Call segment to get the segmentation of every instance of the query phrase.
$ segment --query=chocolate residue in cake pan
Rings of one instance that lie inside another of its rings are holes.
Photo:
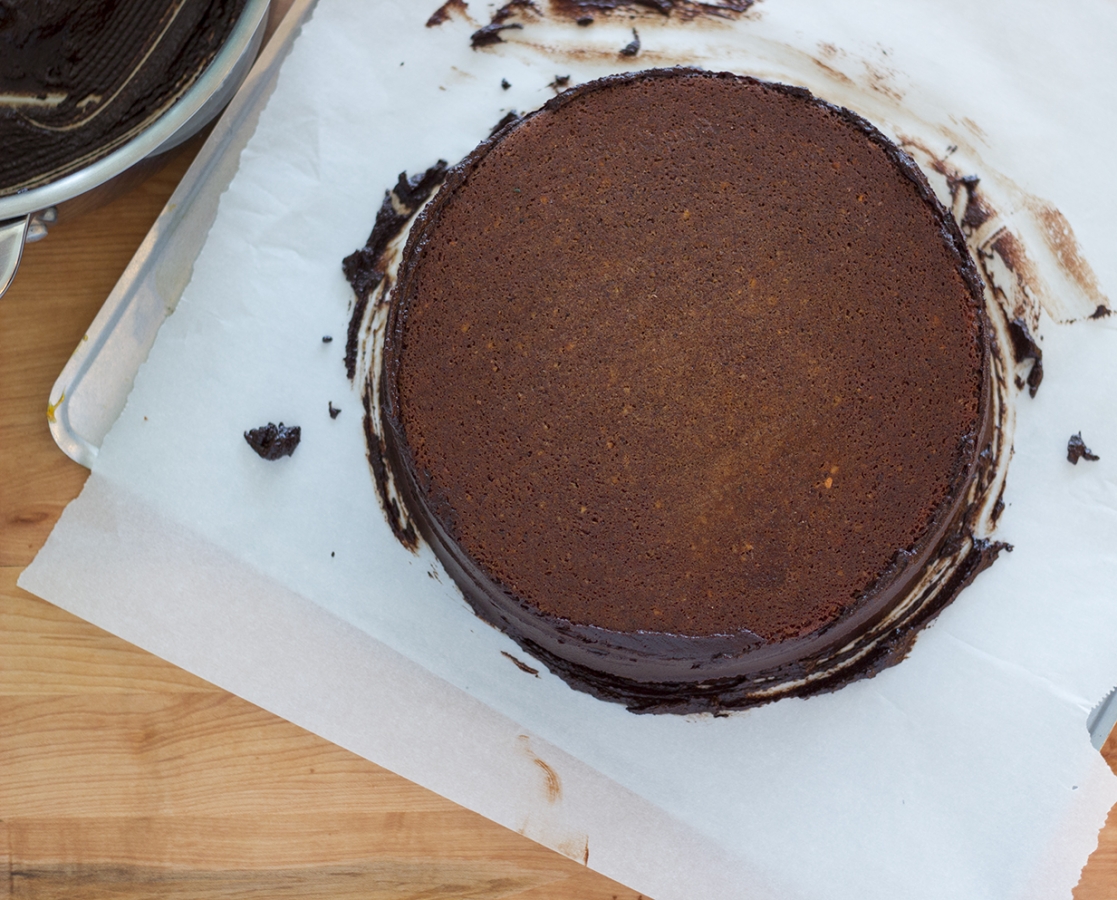
[[[0,167],[0,196],[39,187],[78,170],[108,155],[147,128],[195,83],[229,36],[244,7],[246,0],[62,0],[34,3],[0,0]]]
[[[273,461],[293,454],[301,439],[301,426],[285,426],[282,422],[277,425],[272,423],[245,432],[244,437],[249,446],[263,459]]]
[[[345,358],[347,376],[351,380],[355,377],[359,340],[370,295],[384,281],[386,264],[385,255],[391,242],[401,234],[405,225],[443,179],[448,167],[446,160],[440,160],[421,174],[410,177],[402,171],[394,188],[386,192],[369,237],[364,246],[342,260],[342,269],[353,290],[356,297],[348,329]]]
[[[1092,452],[1085,444],[1082,438],[1081,431],[1070,437],[1067,447],[1067,460],[1075,466],[1080,459],[1084,459],[1088,461],[1096,461],[1101,458]]]

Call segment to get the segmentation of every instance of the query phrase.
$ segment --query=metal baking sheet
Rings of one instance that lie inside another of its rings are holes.
[[[57,444],[68,456],[87,468],[92,466],[104,438],[123,409],[138,370],[146,358],[161,324],[173,311],[192,276],[193,266],[216,216],[219,199],[236,173],[241,152],[255,130],[258,118],[275,86],[279,69],[301,27],[318,0],[295,0],[276,32],[263,51],[69,359],[52,388],[47,412],[50,429]],[[1099,750],[1117,722],[1117,686],[1092,709],[1086,723],[1093,745]]]
[[[138,369],[145,360],[163,321],[172,313],[192,275],[193,266],[216,215],[219,198],[236,173],[241,152],[254,131],[260,113],[274,88],[281,64],[316,0],[296,0],[237,92],[61,372],[51,391],[46,414],[54,441],[72,460],[91,468],[103,440],[124,407]]]

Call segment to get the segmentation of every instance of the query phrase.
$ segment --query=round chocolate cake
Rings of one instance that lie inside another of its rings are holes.
[[[412,518],[480,614],[577,687],[644,711],[721,710],[839,686],[901,659],[916,632],[974,572],[944,576],[935,561],[972,539],[965,519],[990,433],[989,343],[980,282],[958,229],[911,160],[867,122],[798,88],[689,68],[613,76],[575,88],[499,131],[453,170],[411,231],[392,297],[381,372],[381,424],[391,469]]]

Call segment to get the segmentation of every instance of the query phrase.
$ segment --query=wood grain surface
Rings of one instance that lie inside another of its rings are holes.
[[[519,900],[635,900],[637,893],[253,706],[16,588],[16,578],[41,546],[67,502],[79,493],[88,472],[62,455],[51,440],[45,415],[51,385],[197,150],[195,142],[153,176],[107,206],[54,227],[44,241],[28,246],[13,288],[0,301],[0,898],[232,898],[250,895],[301,898],[503,898]],[[1074,896],[1079,900],[1117,899],[1117,818],[1112,814]],[[1111,766],[1117,765],[1117,742],[1112,737],[1103,752]]]

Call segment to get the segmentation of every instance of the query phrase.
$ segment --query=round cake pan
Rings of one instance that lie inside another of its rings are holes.
[[[44,236],[48,225],[57,219],[60,210],[74,212],[93,207],[108,194],[109,183],[150,167],[152,160],[191,137],[216,116],[231,98],[253,63],[264,34],[270,0],[247,0],[244,9],[225,42],[212,61],[180,99],[150,125],[127,143],[86,167],[42,186],[0,198],[0,297],[4,294],[16,274],[25,243]]]

